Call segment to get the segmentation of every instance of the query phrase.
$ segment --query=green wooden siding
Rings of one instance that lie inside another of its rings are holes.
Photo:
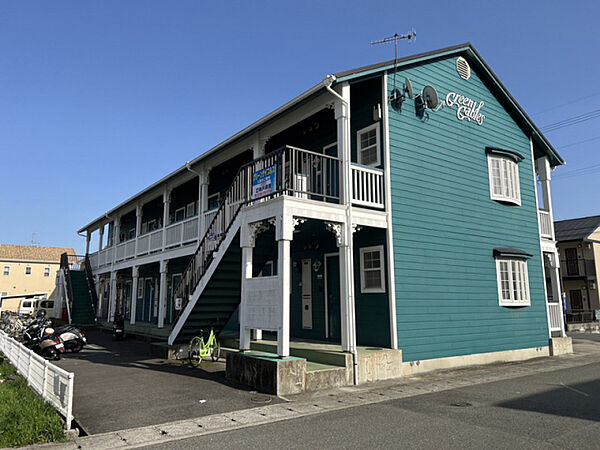
[[[443,100],[452,91],[486,103],[480,111],[486,116],[483,125],[456,119],[456,108],[446,107],[436,113],[430,112],[423,118],[416,117],[414,101],[405,101],[400,112],[390,108],[390,155],[398,343],[406,361],[544,346],[548,345],[548,335],[532,166],[529,140],[474,71],[468,81],[462,80],[456,72],[455,57],[446,57],[435,61],[405,69],[398,73],[397,83],[409,76],[416,94],[427,84],[434,86]],[[496,247],[514,247],[534,255],[528,262],[531,306],[517,308],[499,307],[495,261],[492,252]],[[490,199],[486,145],[515,150],[526,157],[519,166],[522,206],[503,204]],[[392,76],[387,81],[391,92]]]

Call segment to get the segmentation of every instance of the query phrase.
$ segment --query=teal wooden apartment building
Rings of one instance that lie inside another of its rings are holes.
[[[186,343],[202,328],[235,330],[241,352],[273,338],[272,353],[281,358],[294,355],[295,343],[330,345],[351,360],[345,380],[349,382],[396,376],[421,370],[490,361],[523,359],[550,354],[554,341],[564,336],[550,186],[551,171],[564,161],[469,43],[328,76],[307,91],[81,228],[88,241],[87,255],[98,294],[96,313],[100,321],[111,322],[117,312],[125,315],[129,330],[175,345]],[[377,348],[387,353],[387,373],[360,367]],[[553,292],[546,292],[544,265],[551,274]],[[98,235],[99,249],[90,249],[93,232]]]

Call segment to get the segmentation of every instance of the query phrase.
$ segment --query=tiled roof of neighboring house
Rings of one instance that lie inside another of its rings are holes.
[[[0,260],[4,259],[30,261],[54,261],[59,262],[61,254],[65,252],[70,255],[74,255],[75,253],[74,249],[70,248],[53,247],[33,246],[0,244]]]
[[[558,221],[554,222],[556,240],[560,242],[561,241],[580,240],[586,238],[596,230],[600,225],[600,215],[596,216],[593,216],[581,218]]]

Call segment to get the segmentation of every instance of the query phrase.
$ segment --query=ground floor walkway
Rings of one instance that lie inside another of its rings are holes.
[[[255,394],[243,389],[234,388],[225,379],[225,362],[203,362],[199,368],[193,369],[185,365],[170,363],[151,356],[149,343],[128,339],[116,342],[112,340],[111,335],[97,331],[86,332],[90,344],[77,354],[67,353],[57,364],[64,369],[75,373],[74,400],[74,417],[89,435],[128,428],[153,425],[178,420],[188,419],[251,408],[268,401],[272,403],[281,402],[275,397]]]
[[[575,354],[549,358],[540,358],[524,362],[495,364],[454,370],[437,371],[413,377],[303,394],[286,398],[284,403],[235,410],[188,419],[79,438],[59,448],[108,448],[155,445],[159,448],[196,448],[209,445],[216,448],[263,447],[269,435],[281,440],[268,441],[277,446],[285,440],[289,448],[323,447],[359,447],[366,445],[395,448],[411,447],[427,438],[431,448],[449,446],[459,448],[506,447],[510,441],[521,446],[547,448],[553,438],[556,445],[567,449],[570,438],[576,448],[596,448],[600,433],[600,410],[596,400],[600,392],[600,382],[597,375],[600,365],[600,335],[574,335]],[[555,428],[551,435],[546,432]],[[448,441],[450,435],[455,441]]]

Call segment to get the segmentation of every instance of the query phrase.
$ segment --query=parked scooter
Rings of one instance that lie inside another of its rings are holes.
[[[115,315],[113,325],[113,339],[116,340],[123,340],[125,336],[125,332],[124,319],[123,315],[119,313]]]
[[[87,344],[87,339],[84,333],[80,329],[73,325],[64,325],[59,327],[55,328],[55,334],[59,336],[63,342],[66,351],[70,351],[74,353],[81,351],[83,347]]]
[[[45,314],[41,314],[23,331],[23,344],[37,353],[46,359],[51,360],[58,360],[64,351],[64,345],[59,336],[55,334],[55,330],[50,327],[50,321],[45,319]]]

